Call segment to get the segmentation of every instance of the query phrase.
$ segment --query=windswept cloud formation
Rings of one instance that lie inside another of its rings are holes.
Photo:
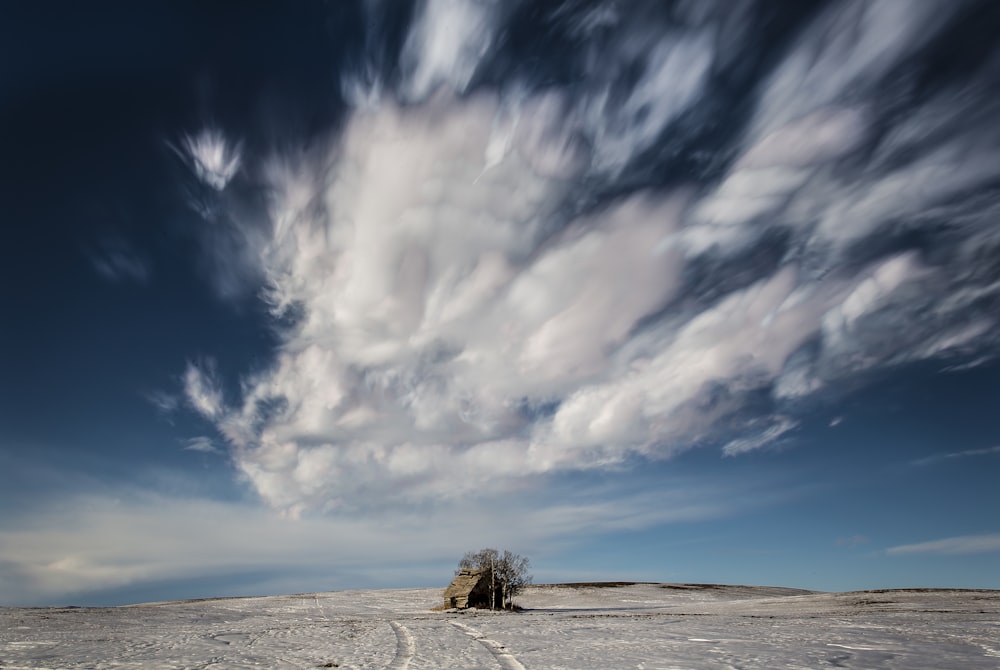
[[[564,8],[542,17],[551,37],[582,44],[561,72],[534,72],[513,66],[526,46],[507,43],[520,17],[515,4],[424,2],[398,52],[398,66],[341,73],[355,108],[336,137],[253,159],[254,171],[267,186],[266,224],[227,216],[246,254],[215,256],[221,276],[264,278],[259,292],[285,330],[281,349],[271,367],[241,379],[242,396],[228,404],[212,371],[191,365],[183,378],[188,401],[229,440],[236,465],[268,503],[287,513],[425,501],[522,487],[558,471],[625,467],[632,458],[659,459],[702,445],[717,445],[732,456],[793,436],[803,406],[861,374],[926,359],[985,361],[997,354],[999,199],[991,188],[1000,177],[1000,131],[995,122],[996,52],[968,53],[959,73],[941,80],[934,58],[935,40],[962,27],[964,5],[866,1],[835,3],[768,34],[767,3],[746,3],[735,16],[727,2],[625,16],[608,7]],[[241,155],[219,134],[188,143],[198,176],[219,190],[235,177]]]

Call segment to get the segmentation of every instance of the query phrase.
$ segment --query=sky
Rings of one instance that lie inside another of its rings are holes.
[[[0,11],[0,287],[0,605],[110,605],[151,600],[447,584],[461,555],[484,546],[508,548],[531,559],[535,581],[631,580],[765,584],[826,590],[904,587],[1000,588],[1000,425],[996,419],[1000,392],[1000,4],[987,1],[634,1],[347,0],[292,3],[4,3]]]

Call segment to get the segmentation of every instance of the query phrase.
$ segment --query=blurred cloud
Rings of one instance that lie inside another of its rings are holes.
[[[90,261],[94,268],[104,279],[116,283],[130,281],[143,285],[149,281],[151,274],[150,262],[134,251],[128,243],[119,238],[106,238],[101,244],[98,250],[89,253]]]
[[[227,233],[206,233],[219,277],[259,289],[282,333],[282,345],[270,367],[240,379],[241,395],[227,404],[211,366],[189,365],[183,379],[186,399],[228,441],[238,470],[270,505],[287,515],[475,497],[485,491],[516,491],[556,472],[624,468],[635,459],[663,459],[706,444],[735,457],[793,437],[803,407],[844,382],[931,357],[955,364],[989,360],[997,346],[1000,199],[987,187],[1000,177],[1000,133],[993,122],[995,71],[972,67],[946,89],[912,83],[930,77],[919,56],[951,23],[955,8],[894,1],[830,3],[814,15],[753,81],[740,61],[762,47],[751,32],[727,43],[728,4],[630,17],[613,10],[547,17],[582,40],[563,83],[514,74],[498,85],[486,73],[503,71],[505,23],[514,11],[493,3],[420,3],[396,63],[373,57],[343,74],[344,91],[356,105],[336,135],[246,158],[215,130],[187,143],[196,173],[221,190],[242,162],[263,182],[265,223],[242,216],[219,217]],[[713,124],[732,126],[723,148],[708,144]],[[739,99],[725,99],[734,81],[748,88]],[[747,3],[746,26],[760,6]]]
[[[174,394],[158,390],[143,394],[147,401],[155,407],[158,411],[164,415],[170,415],[178,409],[181,403],[181,398]]]

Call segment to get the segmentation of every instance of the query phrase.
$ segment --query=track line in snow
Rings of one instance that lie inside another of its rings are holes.
[[[320,615],[325,621],[329,622],[330,620],[321,604],[319,603],[318,595],[313,595],[314,604]]]
[[[506,670],[526,670],[525,666],[520,663],[503,645],[496,641],[485,637],[481,632],[466,625],[455,621],[449,621],[449,623],[459,629],[464,633],[478,642],[486,648],[494,657],[500,666]]]
[[[415,652],[415,644],[411,633],[406,627],[395,621],[390,621],[390,625],[395,633],[397,639],[396,654],[392,662],[387,666],[386,670],[407,670]]]

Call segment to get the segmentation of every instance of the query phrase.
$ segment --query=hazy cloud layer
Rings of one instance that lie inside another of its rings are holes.
[[[714,487],[678,487],[658,492],[620,492],[608,499],[599,491],[585,498],[564,489],[560,505],[540,506],[532,495],[500,503],[489,498],[458,507],[396,509],[390,514],[375,512],[363,517],[342,516],[304,519],[292,525],[259,507],[195,497],[180,498],[131,489],[111,489],[99,495],[67,493],[54,499],[39,500],[22,516],[0,522],[0,544],[5,550],[0,566],[0,605],[56,603],[62,605],[132,585],[208,577],[218,580],[243,574],[241,587],[253,593],[301,591],[322,584],[329,589],[391,584],[401,571],[414,581],[437,584],[469,546],[517,546],[534,557],[553,552],[579,532],[605,532],[644,527],[649,524],[706,520],[729,513]],[[448,530],[446,534],[428,533],[428,525]]]
[[[266,191],[266,217],[247,217],[248,203],[219,200],[240,254],[214,253],[218,276],[255,284],[283,330],[283,343],[270,368],[241,378],[241,397],[227,399],[212,368],[191,364],[183,378],[189,405],[215,424],[230,445],[236,466],[267,502],[290,515],[514,490],[561,471],[628,467],[632,458],[666,458],[699,445],[715,445],[733,457],[793,437],[802,408],[857,376],[928,358],[950,365],[986,362],[997,352],[1000,147],[997,53],[971,50],[944,75],[935,67],[935,41],[969,21],[966,5],[864,0],[829,4],[770,33],[764,4],[700,3],[631,15],[608,6],[566,7],[540,17],[550,36],[581,45],[559,73],[518,68],[518,49],[544,49],[505,42],[522,21],[517,3],[421,3],[393,62],[361,57],[365,67],[340,73],[353,110],[335,136],[251,157],[214,129],[184,143],[198,177],[219,191],[245,171]]]

